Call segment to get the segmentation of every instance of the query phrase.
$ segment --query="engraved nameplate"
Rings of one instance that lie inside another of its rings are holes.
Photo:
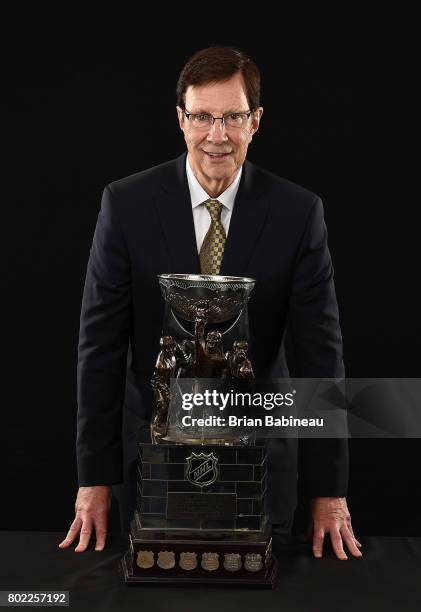
[[[167,519],[181,519],[185,518],[192,519],[196,518],[203,519],[214,519],[231,520],[236,517],[236,494],[232,493],[209,493],[205,494],[197,493],[188,493],[168,492]]]

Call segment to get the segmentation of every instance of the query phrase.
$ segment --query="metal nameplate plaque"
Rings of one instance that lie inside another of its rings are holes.
[[[232,520],[236,517],[236,493],[205,493],[207,494],[185,492],[181,493],[171,492],[168,495],[167,518],[170,519],[209,519]]]

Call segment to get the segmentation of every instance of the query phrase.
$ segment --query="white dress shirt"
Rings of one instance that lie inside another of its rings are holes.
[[[198,253],[200,253],[200,249],[211,224],[211,218],[209,213],[204,204],[205,201],[211,198],[205,191],[200,184],[191,169],[187,154],[186,161],[186,170],[191,200]],[[242,172],[242,167],[241,167],[234,181],[222,194],[215,198],[223,204],[221,215],[221,222],[225,230],[227,237],[235,198],[237,193]]]

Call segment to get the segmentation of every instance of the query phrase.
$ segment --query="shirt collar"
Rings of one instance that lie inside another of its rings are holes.
[[[187,154],[186,159],[186,170],[192,206],[193,209],[200,205],[205,201],[211,198],[205,191],[195,176],[191,168]],[[233,208],[235,199],[237,193],[242,172],[242,166],[232,184],[221,194],[217,198],[224,206],[230,210]]]

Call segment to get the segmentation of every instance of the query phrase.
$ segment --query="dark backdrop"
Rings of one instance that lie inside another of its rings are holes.
[[[249,150],[250,160],[310,189],[323,197],[335,270],[348,376],[360,377],[419,377],[420,329],[419,260],[416,192],[409,179],[415,167],[411,151],[413,139],[412,86],[416,53],[408,15],[358,13],[344,8],[294,12],[285,8],[274,14],[240,5],[217,8],[186,5],[169,14],[163,7],[161,14],[107,15],[87,23],[84,15],[48,15],[48,23],[39,15],[4,23],[5,33],[13,31],[3,53],[3,146],[6,175],[2,183],[3,305],[2,345],[5,360],[1,436],[3,494],[0,529],[66,529],[72,517],[77,486],[74,448],[76,403],[76,358],[80,305],[86,265],[103,187],[109,182],[180,155],[185,146],[176,122],[174,88],[180,69],[194,51],[210,44],[231,44],[252,54],[262,71],[262,102],[265,110],[260,129]],[[351,480],[349,502],[357,534],[421,534],[419,519],[419,440],[361,440],[351,442]]]

